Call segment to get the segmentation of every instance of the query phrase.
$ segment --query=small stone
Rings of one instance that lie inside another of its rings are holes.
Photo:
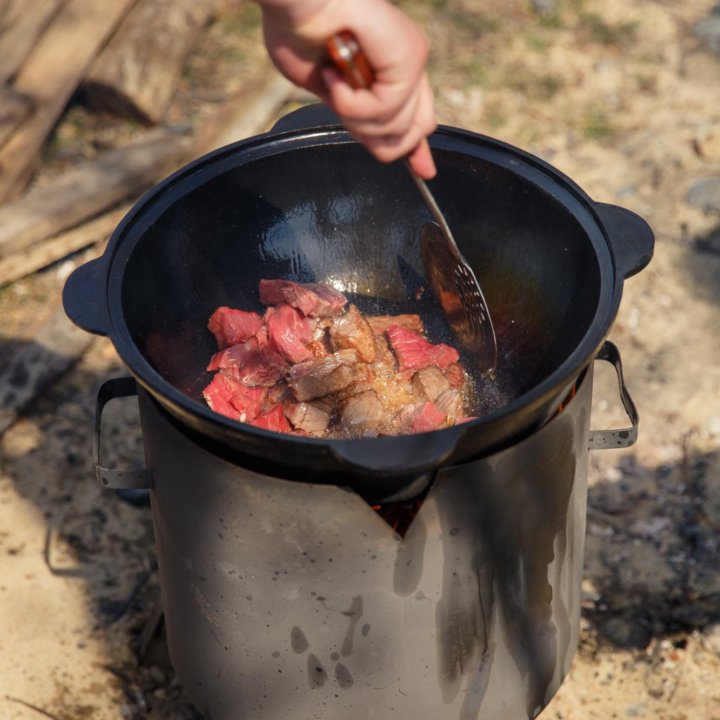
[[[629,717],[643,717],[646,715],[647,707],[645,703],[637,703],[627,707],[624,714]]]
[[[697,154],[705,160],[711,162],[717,162],[720,158],[720,128],[713,124],[704,124],[697,129],[693,142]]]
[[[601,631],[603,635],[619,648],[642,648],[646,646],[652,637],[652,631],[634,618],[613,617],[603,624]]]
[[[74,270],[77,264],[71,260],[67,260],[60,264],[56,271],[56,275],[59,281],[64,282]]]
[[[720,5],[716,5],[708,16],[696,24],[694,30],[694,34],[704,42],[709,49],[716,53],[720,54]]]
[[[710,418],[708,422],[708,431],[710,435],[715,436],[720,436],[720,415],[715,415]]]
[[[532,4],[533,8],[537,13],[545,15],[554,13],[557,9],[557,4],[556,0],[532,0]]]
[[[152,681],[155,685],[164,685],[166,682],[166,676],[163,670],[157,666],[151,666],[149,669],[149,674]]]
[[[707,253],[720,254],[720,229],[715,229],[705,236],[703,237],[696,238],[695,243],[695,247],[698,251]]]
[[[687,196],[687,202],[692,205],[706,212],[720,212],[720,178],[708,178],[694,183]]]
[[[702,636],[702,641],[705,648],[720,657],[720,624],[716,624],[709,627]]]
[[[619,199],[624,199],[628,198],[633,197],[637,194],[637,190],[636,186],[632,185],[628,185],[621,188],[616,192],[616,197]]]

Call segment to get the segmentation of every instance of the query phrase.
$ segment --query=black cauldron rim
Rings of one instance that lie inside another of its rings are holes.
[[[642,218],[621,207],[594,202],[574,181],[544,160],[496,138],[441,124],[430,139],[432,149],[457,151],[458,144],[467,143],[483,148],[482,160],[499,164],[534,183],[568,210],[585,230],[597,253],[603,283],[610,285],[600,296],[595,314],[582,341],[560,366],[540,383],[503,406],[475,420],[446,429],[409,436],[351,440],[329,440],[283,435],[232,421],[216,413],[171,385],[138,350],[123,316],[121,299],[123,270],[146,228],[179,199],[178,186],[184,195],[213,177],[235,166],[310,145],[339,145],[356,142],[324,107],[309,106],[282,118],[269,133],[241,140],[208,153],[181,168],[147,191],[120,221],[103,256],[78,268],[66,283],[63,296],[66,312],[77,325],[95,334],[108,336],[137,381],[174,416],[212,440],[232,444],[240,455],[263,456],[272,464],[335,474],[339,470],[379,476],[416,475],[451,461],[461,461],[517,442],[517,434],[483,448],[480,453],[462,447],[464,438],[491,423],[498,423],[519,413],[541,409],[543,422],[550,418],[573,384],[592,361],[608,335],[621,300],[624,279],[642,270],[652,258],[653,233]],[[387,460],[402,443],[407,447],[392,463]]]

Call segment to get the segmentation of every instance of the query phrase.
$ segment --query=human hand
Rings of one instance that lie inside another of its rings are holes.
[[[437,173],[426,138],[436,127],[433,98],[425,70],[428,54],[427,44],[417,28],[405,14],[385,0],[257,0],[262,9],[265,40],[270,57],[281,72],[294,83],[313,92],[336,112],[350,133],[380,161],[389,162],[407,155],[414,172],[427,180]],[[373,71],[374,79],[369,89],[353,89],[338,72],[327,64],[325,41],[344,30],[348,30],[355,36]]]

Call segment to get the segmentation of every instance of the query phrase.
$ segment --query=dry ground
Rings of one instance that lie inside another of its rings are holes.
[[[636,717],[663,720],[720,720],[720,322],[720,194],[702,182],[720,178],[720,40],[705,34],[714,4],[707,0],[603,0],[525,2],[490,0],[408,0],[402,3],[432,38],[432,74],[441,122],[493,135],[544,157],[580,184],[594,199],[623,205],[643,215],[656,230],[656,255],[648,269],[626,283],[622,306],[611,335],[623,354],[627,380],[641,413],[640,441],[628,451],[592,453],[581,644],[569,678],[541,717],[570,720]],[[140,658],[139,639],[158,590],[153,570],[152,529],[146,509],[127,506],[95,484],[90,459],[93,389],[101,379],[123,373],[112,345],[99,338],[75,369],[48,391],[0,441],[0,717],[8,720],[141,718],[177,720],[194,717],[164,655],[160,633]],[[255,10],[229,1],[189,64],[170,120],[200,123],[209,106],[232,94],[238,74],[252,72],[262,53]],[[56,308],[67,262],[0,291],[1,357],[6,358]],[[93,118],[77,103],[70,108],[47,154],[43,177],[134,134],[135,128],[104,118]],[[592,418],[596,428],[624,422],[611,378],[598,368]],[[118,459],[137,454],[140,448],[131,406],[120,411],[108,433]],[[704,208],[694,203],[705,191]]]

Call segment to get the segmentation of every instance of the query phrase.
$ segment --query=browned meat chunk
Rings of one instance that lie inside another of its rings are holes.
[[[318,398],[343,390],[352,384],[358,376],[358,354],[353,350],[343,350],[316,360],[311,360],[294,365],[290,370],[289,377],[289,386],[293,389],[296,399],[301,402]]]
[[[276,305],[285,303],[299,310],[303,315],[311,317],[324,317],[338,315],[343,309],[347,301],[343,294],[328,285],[316,283],[299,283],[291,281],[278,279],[274,280],[261,279],[259,285],[260,302],[265,305]]]
[[[462,367],[459,363],[454,363],[444,368],[443,372],[452,387],[459,390],[465,385],[466,381],[465,373]]]
[[[387,411],[377,394],[371,389],[348,398],[343,410],[340,423],[350,436],[377,436],[382,428],[390,421]]]
[[[450,389],[451,385],[447,378],[441,370],[435,366],[431,366],[420,370],[413,376],[412,383],[413,388],[419,399],[423,400],[436,401],[439,396],[446,390]]]
[[[301,402],[299,403],[288,403],[285,407],[285,415],[296,430],[300,430],[314,436],[323,436],[327,429],[330,422],[330,413],[318,405],[311,403]]]
[[[376,345],[375,336],[368,322],[354,305],[350,305],[347,312],[343,315],[337,318],[329,329],[329,333],[331,344],[333,350],[353,349],[357,351],[361,360],[368,363],[374,362],[376,354]]]
[[[413,314],[403,314],[405,315],[387,316],[368,316],[367,319],[373,331],[377,335],[383,335],[390,326],[397,325],[417,333],[421,334],[425,332],[424,324],[419,315]]]
[[[452,425],[465,415],[463,399],[460,393],[456,390],[452,388],[448,388],[439,395],[434,401],[437,408],[447,416]]]

